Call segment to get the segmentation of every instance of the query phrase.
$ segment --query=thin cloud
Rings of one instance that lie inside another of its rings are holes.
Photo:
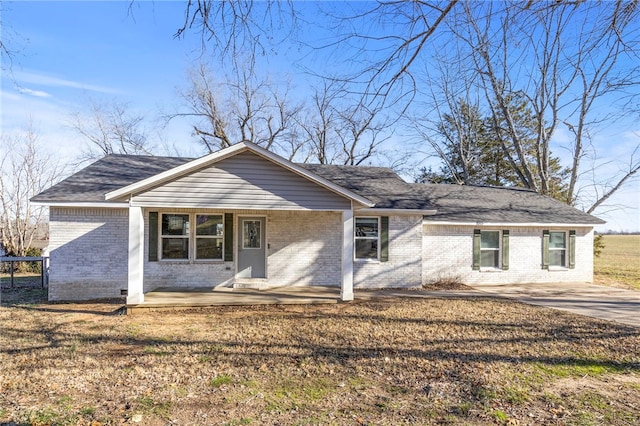
[[[52,95],[44,91],[36,90],[31,89],[22,87],[17,87],[18,91],[22,94],[30,95],[31,96],[43,98],[48,98]]]
[[[53,87],[64,87],[95,92],[113,94],[117,94],[121,91],[112,88],[75,81],[65,79],[38,73],[26,72],[15,72],[14,76],[17,81],[24,83]]]

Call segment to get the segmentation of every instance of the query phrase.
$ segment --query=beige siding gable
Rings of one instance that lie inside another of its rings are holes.
[[[155,188],[133,196],[132,203],[139,206],[244,209],[319,210],[341,210],[350,208],[350,200],[270,161],[250,152],[244,152],[182,177]]]

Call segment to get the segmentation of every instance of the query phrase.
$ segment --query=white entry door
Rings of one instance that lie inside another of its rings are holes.
[[[265,256],[266,252],[266,240],[265,217],[239,217],[240,225],[238,235],[238,247],[237,278],[266,278]]]

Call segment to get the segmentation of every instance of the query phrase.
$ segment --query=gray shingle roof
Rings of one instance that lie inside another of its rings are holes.
[[[547,223],[600,224],[604,221],[548,197],[523,189],[451,185],[419,184],[407,183],[390,168],[309,164],[297,165],[344,188],[373,201],[378,209],[436,209],[437,214],[426,218],[433,221],[464,222]],[[118,155],[110,155],[98,161],[32,198],[35,202],[104,202],[106,193],[115,190],[191,161],[192,158]]]
[[[410,184],[437,210],[437,214],[426,219],[436,221],[458,222],[529,223],[556,224],[566,223],[571,224],[588,224],[593,225],[605,223],[605,221],[551,198],[526,189],[440,184]]]
[[[375,203],[375,208],[412,209],[431,209],[432,207],[428,200],[420,197],[409,184],[402,179],[391,168],[332,165],[310,164],[299,164],[297,165],[336,184],[369,199]]]
[[[32,198],[33,201],[42,202],[104,202],[106,193],[115,190],[191,161],[191,158],[123,155],[111,154],[93,163],[50,188]]]

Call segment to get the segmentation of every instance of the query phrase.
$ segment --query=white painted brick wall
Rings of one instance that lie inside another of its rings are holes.
[[[421,275],[422,271],[421,263],[422,247],[422,216],[415,216],[389,216],[389,258],[388,262],[366,261],[354,261],[354,288],[405,288],[418,287],[422,285]]]
[[[162,287],[201,287],[232,286],[235,268],[234,262],[214,261],[189,261],[169,260],[148,262],[149,213],[150,209],[145,209],[144,214],[144,239],[145,243],[144,252],[144,287],[143,291],[147,292]],[[166,212],[179,213],[197,213],[224,214],[226,211],[201,209],[182,209],[174,208]]]
[[[267,279],[263,284],[268,287],[316,285],[329,286],[340,286],[341,270],[342,217],[340,213],[330,212],[295,211],[267,211],[233,210],[236,223],[238,215],[247,216],[266,216],[267,262]],[[235,262],[212,261],[208,262],[166,261],[148,262],[148,211],[145,212],[144,292],[161,287],[201,287],[232,286],[235,274]],[[176,213],[208,213],[223,214],[232,211],[181,209],[171,209]],[[234,235],[234,246],[237,240]]]
[[[119,297],[121,289],[127,289],[128,223],[128,209],[59,208],[50,207],[50,259],[49,300],[80,300]]]
[[[271,212],[268,217],[267,228],[267,238],[270,245],[268,252],[268,286],[274,286],[318,285],[325,286],[340,286],[341,282],[342,248],[342,214],[334,212],[288,211]]]
[[[593,282],[593,228],[570,228],[576,230],[576,269],[546,270],[542,268],[542,229],[569,231],[567,228],[531,227],[508,227],[494,228],[467,226],[435,225],[423,225],[423,262],[422,273],[424,282],[429,283],[444,279],[455,279],[468,284],[536,283],[549,282]],[[472,270],[473,256],[473,229],[484,229],[499,230],[506,229],[510,230],[509,245],[510,252],[509,261],[509,271],[476,271]]]

